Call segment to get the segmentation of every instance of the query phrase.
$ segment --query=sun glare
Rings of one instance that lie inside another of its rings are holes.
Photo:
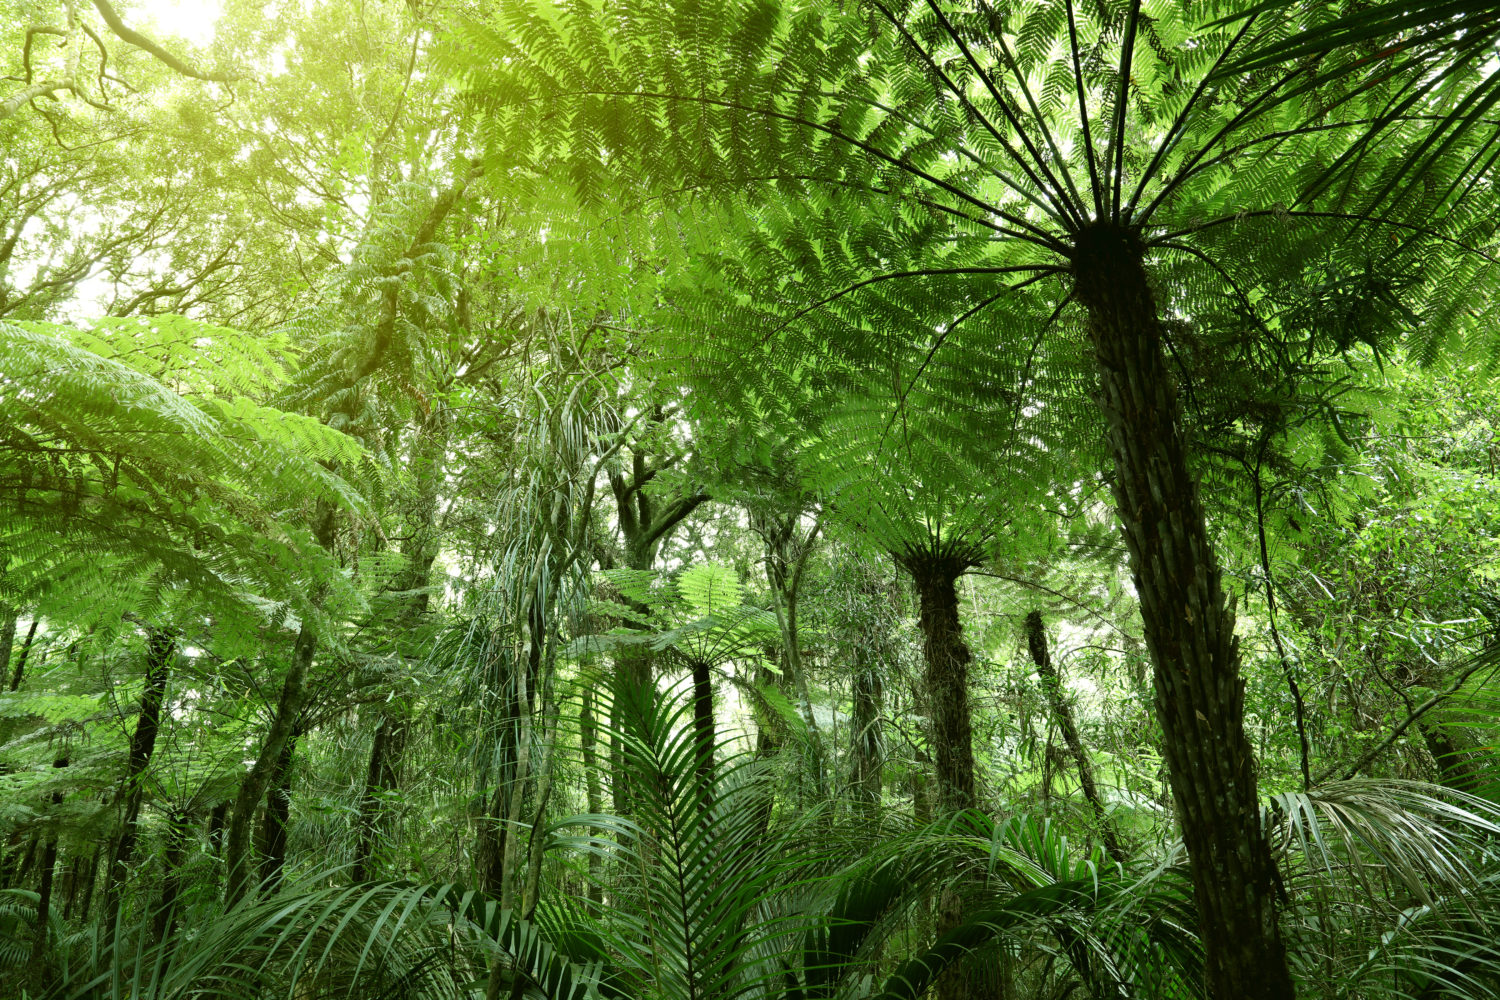
[[[138,0],[132,8],[158,35],[180,38],[197,47],[204,47],[212,42],[217,22],[222,14],[222,0]]]

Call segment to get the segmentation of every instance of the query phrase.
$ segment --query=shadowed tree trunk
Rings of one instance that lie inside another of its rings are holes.
[[[283,751],[291,739],[304,702],[306,679],[316,646],[316,638],[312,623],[304,621],[299,631],[274,718],[254,764],[242,780],[227,828],[225,855],[228,878],[226,900],[231,906],[244,897],[249,890],[255,868],[250,859],[252,821],[280,763]]]
[[[34,616],[31,622],[25,639],[18,657],[15,669],[9,680],[9,689],[12,693],[18,690],[23,679],[25,666],[35,638],[39,623],[39,619]]]
[[[10,677],[9,666],[13,650],[19,612],[15,608],[0,604],[0,678],[6,678]]]
[[[968,689],[968,667],[972,657],[962,635],[956,582],[971,563],[954,555],[913,551],[902,555],[901,563],[913,577],[919,600],[919,626],[923,636],[925,697],[931,721],[938,808],[946,812],[975,808],[977,798]]]
[[[580,714],[580,739],[586,784],[587,810],[591,816],[602,813],[602,789],[598,767],[598,722],[593,710],[594,702],[592,690],[585,687]],[[589,874],[586,893],[592,912],[596,915],[602,912],[603,902],[602,868],[603,860],[596,851],[589,851],[588,856],[588,870]],[[591,835],[598,835],[601,831],[597,828],[590,828]]]
[[[310,616],[302,620],[292,651],[291,660],[272,723],[254,763],[243,779],[235,799],[226,834],[225,858],[227,871],[226,902],[233,907],[248,893],[255,868],[250,859],[252,821],[280,763],[282,753],[300,720],[306,697],[307,678],[317,647],[316,631]],[[333,508],[320,505],[315,536],[325,550],[331,549],[335,538],[336,520]],[[313,604],[322,605],[322,592],[314,595]]]
[[[1113,860],[1124,861],[1125,857],[1116,837],[1095,781],[1093,769],[1079,735],[1071,708],[1064,695],[1060,675],[1050,658],[1046,634],[1040,611],[1032,611],[1026,616],[1025,625],[1029,652],[1037,669],[1045,695],[1077,769],[1083,794],[1095,814],[1106,850]]]
[[[143,796],[140,780],[151,760],[160,728],[162,706],[176,649],[176,638],[168,631],[152,628],[148,630],[145,681],[136,726],[132,736],[124,781],[125,811],[109,872],[105,903],[107,909],[112,907],[127,877],[139,836],[139,817]]]
[[[154,939],[162,942],[170,935],[176,922],[176,907],[182,884],[182,867],[187,855],[191,828],[191,815],[186,809],[174,809],[168,817],[168,834],[164,857],[164,869],[161,895],[152,922]]]
[[[1274,901],[1279,887],[1265,832],[1261,828],[1254,761],[1243,727],[1243,691],[1233,617],[1226,604],[1195,481],[1189,472],[1173,378],[1165,363],[1161,326],[1137,233],[1113,224],[1097,223],[1077,235],[1073,260],[1074,292],[1088,314],[1088,331],[1100,372],[1100,406],[1107,423],[1114,468],[1113,487],[1155,672],[1156,700],[1176,810],[1188,855],[1206,958],[1208,991],[1217,1000],[1284,1000],[1294,994]]]
[[[34,937],[28,966],[33,974],[33,981],[39,993],[45,994],[51,984],[52,964],[44,960],[50,937],[51,908],[58,848],[58,837],[53,833],[46,841],[42,851],[40,865],[40,878]],[[66,755],[54,760],[53,768],[67,768],[71,760]],[[64,796],[60,790],[51,795],[51,802],[54,809],[62,804]]]
[[[291,786],[297,743],[303,731],[300,721],[293,729],[278,758],[267,799],[258,840],[261,857],[260,878],[266,891],[271,894],[278,890],[282,881],[287,849],[287,832],[292,797]]]
[[[695,737],[695,759],[697,773],[705,799],[711,794],[714,766],[714,748],[716,737],[711,665],[704,660],[694,660],[691,664],[693,695],[693,722]]]
[[[956,582],[973,562],[938,546],[936,551],[909,549],[897,558],[913,578],[919,601],[919,627],[923,635],[925,700],[930,720],[932,749],[935,757],[936,802],[940,812],[948,814],[977,807],[977,792],[968,688],[968,666],[973,657],[963,639]],[[939,1000],[976,1000],[983,995],[979,970],[963,964],[944,973],[935,985]],[[965,907],[957,889],[949,887],[938,900],[937,934],[941,935],[963,923]]]
[[[351,876],[353,882],[362,882],[372,877],[380,828],[380,817],[384,807],[384,794],[399,787],[400,776],[399,772],[410,730],[410,719],[404,714],[405,704],[383,711],[373,739],[358,823],[359,833]]]
[[[442,545],[439,524],[444,465],[451,433],[451,415],[445,408],[435,408],[419,428],[411,453],[411,470],[419,485],[419,494],[405,515],[405,537],[400,548],[407,566],[394,588],[400,592],[392,626],[401,653],[401,638],[417,629],[429,611],[432,567]],[[412,698],[403,693],[382,706],[372,743],[361,801],[354,861],[351,870],[352,881],[362,882],[374,875],[376,850],[388,793],[399,789],[411,724]]]
[[[855,670],[852,685],[851,750],[850,791],[859,806],[868,816],[878,814],[883,787],[884,736],[881,725],[883,689],[878,661],[862,643],[854,648]]]
[[[1476,794],[1482,783],[1482,778],[1474,763],[1456,743],[1442,724],[1423,720],[1416,723],[1424,742],[1437,767],[1439,782],[1445,786],[1462,792]]]
[[[623,561],[629,569],[645,572],[652,570],[662,544],[685,518],[710,498],[701,490],[672,499],[662,507],[645,489],[672,460],[653,466],[644,452],[637,450],[632,454],[629,475],[621,471],[610,472],[609,480],[616,503],[617,521],[622,539]],[[617,656],[612,704],[622,704],[630,692],[648,690],[654,683],[653,653],[645,645],[623,648]],[[623,775],[623,750],[615,737],[611,742],[612,792],[614,812],[621,815],[630,815],[629,789]],[[626,602],[638,613],[650,611],[647,607],[627,598]],[[663,408],[657,407],[652,422],[661,423],[665,418]],[[635,629],[645,627],[636,622],[626,620],[625,627]]]

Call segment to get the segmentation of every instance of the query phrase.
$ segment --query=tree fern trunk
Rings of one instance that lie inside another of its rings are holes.
[[[855,661],[852,694],[850,789],[859,809],[869,817],[877,816],[881,803],[884,742],[880,718],[883,693],[878,664],[871,652],[862,645],[856,645],[854,652]]]
[[[1233,618],[1222,592],[1216,559],[1180,432],[1176,390],[1164,356],[1161,325],[1135,233],[1101,223],[1079,235],[1073,261],[1076,295],[1088,314],[1088,331],[1101,373],[1100,403],[1114,460],[1114,489],[1155,672],[1156,698],[1175,805],[1188,853],[1206,956],[1209,993],[1217,1000],[1283,1000],[1294,995],[1277,917],[1277,877],[1259,815],[1254,759],[1243,729],[1243,692]]]
[[[698,778],[706,801],[712,787],[714,762],[713,757],[716,734],[711,669],[709,663],[702,661],[694,661],[691,666],[693,693],[693,721],[695,737],[695,758]]]
[[[924,638],[925,697],[931,722],[931,740],[936,761],[937,804],[947,814],[976,807],[977,797],[968,688],[968,666],[972,655],[963,640],[956,581],[968,566],[963,560],[941,553],[909,552],[901,560],[914,579],[919,599],[919,626]],[[938,1000],[978,1000],[983,994],[974,969],[962,964],[943,973],[935,986]],[[962,924],[965,914],[962,896],[952,885],[940,894],[936,932],[940,935]]]
[[[1111,858],[1117,861],[1124,861],[1124,855],[1109,820],[1095,781],[1092,767],[1081,741],[1072,711],[1063,694],[1060,675],[1050,658],[1046,634],[1040,612],[1032,611],[1026,616],[1025,625],[1029,651],[1040,677],[1044,693],[1078,771],[1082,793],[1095,814],[1106,850]]]
[[[953,557],[916,552],[903,558],[903,563],[913,577],[919,597],[919,626],[924,638],[925,698],[931,720],[933,751],[936,761],[937,802],[940,809],[949,812],[973,808],[977,800],[968,687],[968,666],[972,655],[963,640],[956,583],[967,564]]]
[[[9,666],[13,650],[19,612],[16,608],[6,605],[0,604],[0,677],[9,677]]]
[[[25,666],[35,638],[39,623],[39,618],[33,611],[33,617],[16,663],[16,667],[9,680],[9,691],[14,692],[18,690],[23,679]]]
[[[300,724],[294,727],[278,758],[264,811],[259,839],[261,859],[260,879],[268,892],[275,892],[281,885],[287,850],[287,834],[292,796],[291,786],[296,747],[303,730]]]
[[[135,729],[132,735],[123,787],[125,796],[125,813],[110,868],[105,904],[107,909],[112,907],[126,878],[133,859],[139,833],[139,816],[143,793],[139,778],[150,764],[160,727],[160,718],[176,644],[172,635],[166,631],[153,628],[148,632],[145,683]]]
[[[164,868],[161,894],[152,922],[154,940],[163,941],[171,934],[176,922],[176,908],[182,885],[182,868],[187,855],[191,826],[191,814],[184,809],[174,809],[168,818],[168,833],[164,859]]]
[[[602,785],[598,769],[598,722],[593,710],[593,690],[585,688],[579,719],[581,748],[586,786],[586,809],[591,816],[602,813]],[[603,912],[603,892],[602,875],[603,860],[594,850],[588,853],[588,877],[586,892],[591,911],[595,916]],[[596,827],[590,827],[590,836],[598,836],[602,831]]]
[[[290,739],[304,703],[307,674],[315,651],[316,637],[311,622],[303,621],[292,654],[291,665],[284,683],[273,722],[254,764],[243,779],[235,800],[226,838],[227,902],[232,906],[248,892],[255,868],[250,858],[252,820],[280,761],[282,753]]]
[[[399,771],[410,729],[407,699],[398,699],[395,705],[382,713],[373,739],[358,822],[358,837],[351,879],[355,882],[362,882],[372,877],[377,841],[381,832],[381,819],[384,808],[384,793],[399,787]]]

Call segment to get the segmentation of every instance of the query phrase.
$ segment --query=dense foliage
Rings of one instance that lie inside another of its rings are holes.
[[[1478,0],[1027,0],[604,0],[165,2],[10,0],[0,13],[0,722],[0,993],[22,997],[912,998],[1500,997],[1500,427],[1496,423],[1500,15]]]

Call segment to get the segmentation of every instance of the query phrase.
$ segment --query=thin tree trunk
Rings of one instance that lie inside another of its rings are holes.
[[[1206,980],[1214,1000],[1284,1000],[1295,995],[1277,917],[1278,878],[1260,819],[1254,759],[1243,729],[1243,690],[1233,618],[1222,591],[1218,566],[1193,477],[1189,472],[1173,378],[1165,362],[1160,321],[1143,263],[1143,250],[1137,234],[1102,222],[1078,235],[1074,258],[1075,294],[1088,313],[1088,331],[1101,373],[1100,405],[1107,422],[1114,467],[1113,487],[1128,549],[1146,637],[1155,667],[1156,699],[1176,809],[1187,849],[1206,958]]]
[[[97,849],[92,852],[90,858],[87,879],[84,884],[84,893],[79,905],[78,919],[82,923],[87,924],[91,911],[92,902],[98,880],[100,863],[103,857],[103,850]]]
[[[693,720],[695,739],[695,758],[698,779],[705,799],[711,795],[714,766],[714,748],[716,737],[711,669],[710,664],[703,661],[694,661],[691,665],[693,693]]]
[[[585,776],[587,811],[590,815],[598,815],[602,810],[602,786],[598,769],[598,723],[593,711],[594,700],[592,690],[585,689],[580,714],[580,739]],[[596,916],[602,913],[603,901],[602,869],[603,861],[596,851],[590,851],[588,855],[588,878],[586,893],[591,910]],[[590,836],[599,836],[602,831],[598,828],[590,827]]]
[[[307,674],[316,648],[316,636],[311,622],[304,619],[298,634],[273,721],[254,764],[242,780],[233,808],[226,839],[226,867],[228,874],[226,900],[231,906],[240,901],[249,890],[255,868],[250,859],[252,821],[280,762],[283,751],[291,738],[304,703]]]
[[[878,816],[883,788],[884,735],[881,724],[881,704],[883,689],[877,663],[873,662],[869,652],[861,647],[855,649],[855,667],[852,694],[850,790],[860,810],[870,817]]]
[[[380,836],[385,793],[399,787],[399,772],[409,732],[409,708],[403,699],[397,699],[400,703],[383,711],[373,739],[359,819],[359,834],[351,877],[353,882],[364,882],[372,876],[377,842]]]
[[[186,810],[178,809],[172,812],[168,819],[168,837],[165,851],[162,889],[160,898],[153,920],[153,934],[156,941],[165,940],[171,933],[177,918],[177,905],[182,883],[182,867],[187,854],[191,820],[191,816]]]
[[[0,605],[0,678],[6,678],[10,677],[9,666],[13,650],[19,614],[18,609],[4,605]]]
[[[23,679],[25,666],[39,625],[39,619],[34,614],[16,664],[15,670],[10,678],[9,689],[12,693],[18,690]]]
[[[1124,862],[1125,855],[1117,839],[1095,781],[1092,765],[1082,744],[1071,707],[1064,696],[1060,675],[1050,658],[1046,633],[1040,612],[1035,610],[1026,615],[1025,626],[1029,651],[1038,672],[1045,695],[1077,769],[1083,795],[1094,812],[1105,848],[1111,859]]]
[[[268,893],[274,893],[279,889],[282,882],[287,850],[287,833],[292,795],[291,786],[296,747],[303,730],[299,722],[286,741],[278,758],[262,819],[259,841],[261,860],[260,875],[262,884]]]
[[[29,963],[38,994],[46,994],[51,984],[51,963],[45,960],[50,937],[50,919],[58,846],[58,840],[55,834],[47,839],[41,855],[41,871],[36,916],[35,931]],[[62,803],[64,796],[60,790],[51,795],[51,802],[55,810]],[[66,756],[55,759],[53,768],[67,768],[71,760]]]
[[[109,871],[105,900],[106,909],[112,909],[128,876],[139,836],[139,816],[144,793],[140,778],[151,762],[160,728],[162,707],[177,646],[174,636],[166,630],[152,628],[148,630],[145,680],[135,729],[132,735],[124,780],[125,812]]]

